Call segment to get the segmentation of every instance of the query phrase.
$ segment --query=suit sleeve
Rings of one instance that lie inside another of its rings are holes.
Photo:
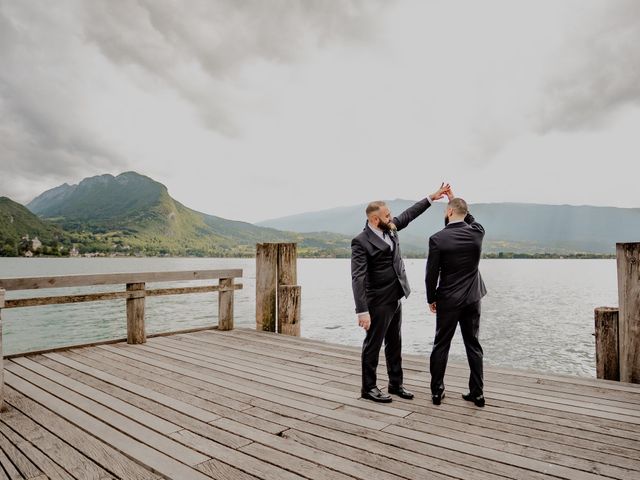
[[[413,205],[396,217],[394,217],[393,222],[396,226],[397,230],[401,230],[408,226],[408,224],[416,218],[423,213],[431,206],[431,200],[427,197]]]
[[[480,233],[484,236],[485,232],[485,231],[482,225],[476,221],[474,217],[469,213],[468,212],[464,220],[472,229]]]
[[[365,285],[367,272],[367,259],[366,250],[358,240],[354,238],[351,243],[352,252],[351,259],[352,288],[356,307],[356,313],[368,311],[368,308],[366,298],[366,289]]]
[[[440,253],[436,242],[432,236],[429,240],[429,248],[425,279],[427,296],[427,302],[430,304],[437,301],[436,296],[436,291],[440,270]]]

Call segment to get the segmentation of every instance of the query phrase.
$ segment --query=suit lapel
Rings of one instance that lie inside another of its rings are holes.
[[[380,250],[390,249],[390,246],[371,230],[368,225],[365,228],[365,230],[368,240]]]

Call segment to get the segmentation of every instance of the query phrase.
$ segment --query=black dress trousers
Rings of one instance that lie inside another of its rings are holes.
[[[381,346],[384,340],[386,362],[389,381],[389,386],[394,387],[402,386],[403,378],[401,354],[401,339],[402,305],[400,299],[390,303],[369,307],[369,312],[371,319],[371,324],[363,343],[362,356],[362,391],[365,392],[377,386],[377,378],[376,374]]]

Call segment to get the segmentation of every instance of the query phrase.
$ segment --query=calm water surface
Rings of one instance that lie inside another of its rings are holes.
[[[487,365],[575,375],[595,376],[595,350],[593,332],[593,309],[598,306],[617,306],[616,260],[482,260],[481,270],[489,291],[483,302],[481,337]],[[5,354],[126,336],[125,300],[15,309],[2,311]],[[44,259],[2,258],[0,262],[0,277],[228,268],[242,268],[244,289],[236,292],[235,325],[253,327],[255,323],[255,261],[250,259],[151,258]],[[349,259],[300,259],[298,265],[298,282],[302,287],[302,333],[304,337],[351,345],[361,345],[364,333],[356,324],[351,288]],[[151,333],[217,324],[217,293],[148,298],[146,302],[147,331]],[[431,350],[436,320],[426,306],[424,279],[425,260],[410,259],[405,261],[413,293],[403,304],[403,352],[426,354]],[[76,289],[54,289],[26,292],[9,292],[9,298],[43,295],[58,295],[94,291],[123,290],[122,286]],[[456,333],[450,357],[455,362],[466,362],[460,334]],[[170,287],[181,283],[165,283],[154,286]]]

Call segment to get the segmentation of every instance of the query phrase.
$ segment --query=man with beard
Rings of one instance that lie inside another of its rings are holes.
[[[362,353],[362,397],[377,402],[391,402],[391,396],[382,392],[377,385],[376,373],[381,345],[385,341],[385,353],[388,376],[388,392],[406,399],[413,399],[413,394],[404,388],[401,360],[401,333],[402,307],[400,299],[409,296],[410,290],[401,253],[397,231],[401,230],[430,207],[431,203],[444,197],[451,187],[443,183],[435,193],[415,204],[393,219],[387,205],[381,201],[372,202],[366,207],[367,222],[363,231],[353,239],[351,244],[352,250],[351,262],[352,284],[359,326],[366,330]]]
[[[481,299],[487,292],[478,268],[481,256],[482,244],[485,233],[484,229],[468,211],[467,203],[463,199],[454,197],[450,189],[448,195],[450,201],[445,211],[445,228],[430,237],[426,274],[426,282],[427,300],[431,311],[436,314],[436,329],[433,348],[430,358],[432,404],[439,405],[444,397],[444,378],[451,341],[459,323],[470,369],[469,393],[463,395],[464,399],[482,408],[485,404],[483,393],[483,351],[478,339],[481,309]]]

